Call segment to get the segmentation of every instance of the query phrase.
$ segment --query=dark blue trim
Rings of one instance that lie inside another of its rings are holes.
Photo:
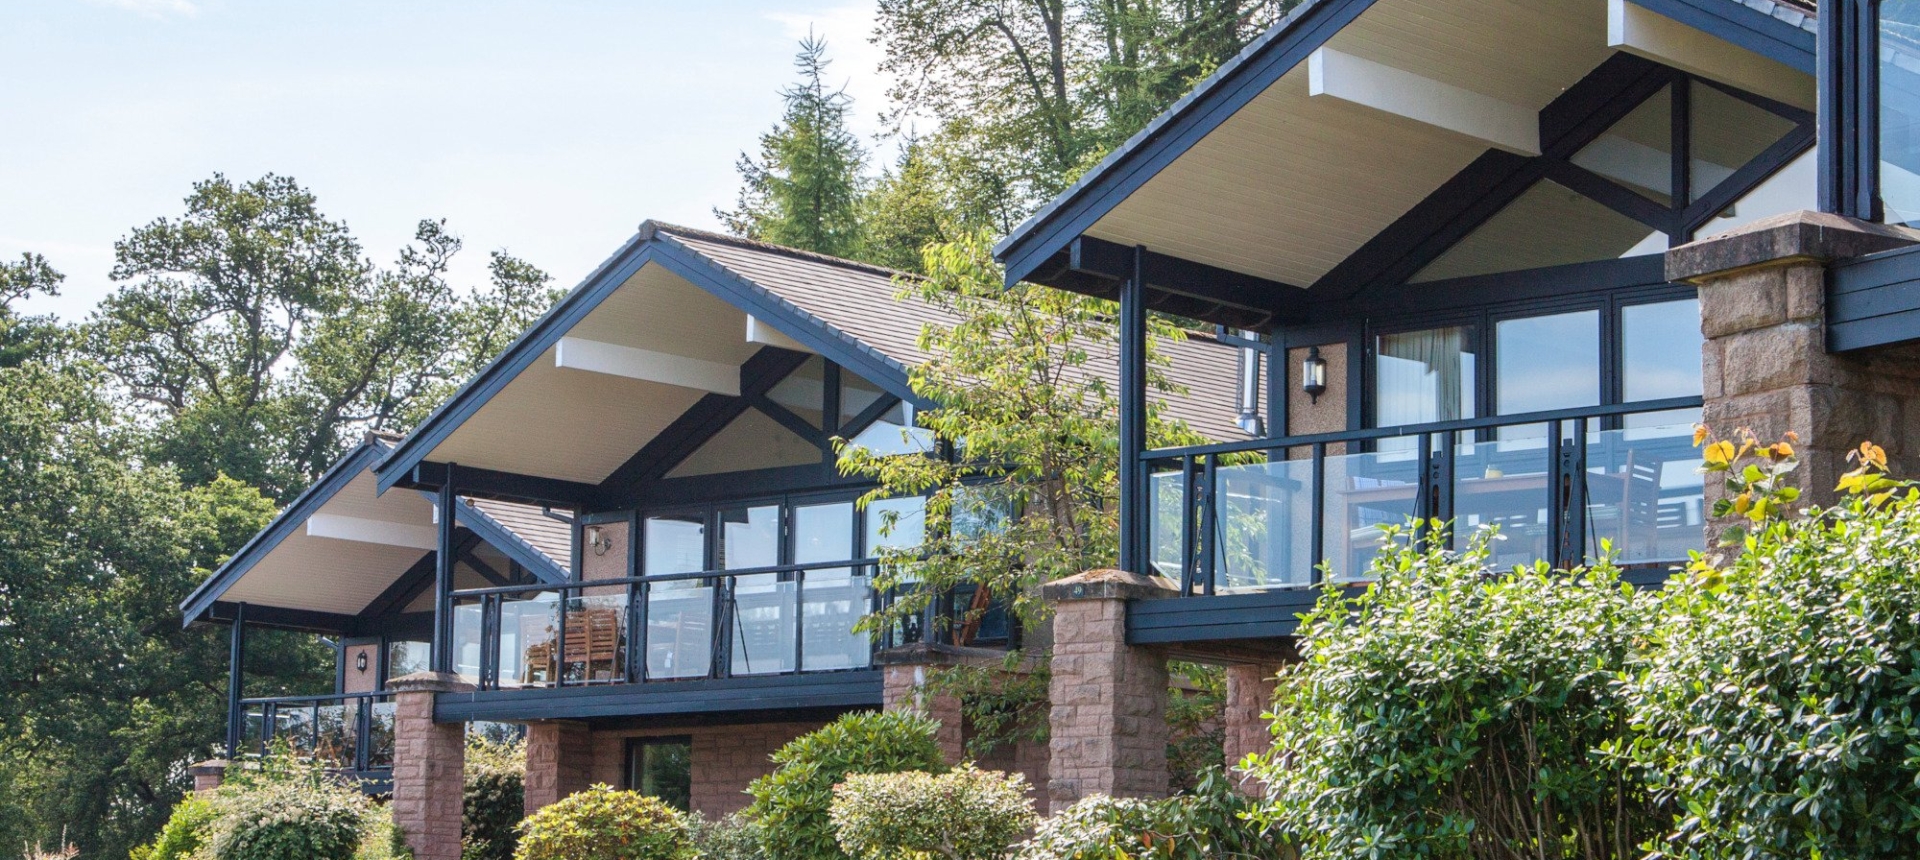
[[[229,587],[296,530],[314,513],[362,472],[377,463],[387,452],[386,444],[373,440],[362,443],[339,460],[297,497],[267,526],[245,544],[180,604],[184,627],[206,619],[201,617]]]
[[[997,245],[993,253],[1005,266],[1009,284],[1023,280],[1125,199],[1298,64],[1372,5],[1373,0],[1313,0],[1291,13],[1106,158]]]
[[[752,406],[754,398],[761,397],[802,365],[809,356],[776,347],[764,347],[744,362],[741,368],[741,397],[707,394],[679,416],[604,480],[597,494],[600,507],[625,507],[643,486],[662,479],[682,461]],[[813,429],[813,436],[823,435],[824,431]]]
[[[358,630],[358,616],[246,603],[243,624],[257,628],[265,627],[338,636],[355,634]],[[230,624],[241,618],[241,604],[217,600],[208,606],[203,621]]]
[[[409,477],[415,467],[468,418],[537,359],[548,348],[652,259],[652,244],[637,235],[569,294],[541,317],[473,379],[437,408],[376,467],[379,491],[384,493]]]
[[[868,708],[882,704],[882,672],[876,668],[840,672],[654,682],[650,683],[438,694],[433,714],[437,722],[495,720],[578,719],[707,714],[737,712],[776,712],[815,708]]]
[[[1879,88],[1878,25],[1872,0],[1826,0],[1818,41],[1818,90],[1819,204],[1821,210],[1864,220],[1879,220],[1882,216],[1879,195]]]
[[[1829,273],[1827,305],[1827,349],[1836,353],[1891,345],[1920,340],[1920,246],[1877,253],[1834,264]]]
[[[1808,30],[1731,0],[1627,0],[1635,5],[1664,16],[1810,75],[1816,74],[1816,35]]]

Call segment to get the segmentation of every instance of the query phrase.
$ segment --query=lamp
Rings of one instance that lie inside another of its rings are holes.
[[[587,529],[588,544],[592,548],[594,556],[604,556],[613,546],[612,538],[599,526],[592,526]]]
[[[1327,390],[1327,362],[1321,357],[1317,346],[1312,346],[1302,364],[1302,391],[1309,395],[1311,402],[1317,403],[1317,398]]]
[[[368,669],[369,659],[367,653],[362,651],[356,655],[355,664],[356,671],[364,672]]]

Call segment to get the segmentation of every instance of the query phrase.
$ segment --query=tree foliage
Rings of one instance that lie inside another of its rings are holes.
[[[392,268],[379,269],[368,260],[344,223],[327,218],[314,195],[289,177],[271,175],[241,184],[218,175],[196,184],[181,217],[156,219],[117,242],[113,278],[124,284],[101,304],[86,327],[87,352],[106,367],[132,402],[144,405],[154,425],[150,455],[177,468],[194,485],[224,474],[261,488],[272,498],[286,498],[316,476],[366,430],[404,430],[498,349],[504,332],[516,331],[554,299],[544,272],[495,251],[489,288],[462,293],[446,281],[447,268],[462,244],[440,221],[424,220]]]
[[[716,212],[734,233],[777,244],[843,257],[857,257],[862,249],[858,205],[865,153],[847,123],[852,103],[842,90],[828,86],[825,40],[810,36],[803,41],[795,62],[801,81],[781,91],[786,107],[781,121],[761,137],[759,159],[742,154],[737,167],[744,180],[736,210]]]
[[[1037,585],[1114,563],[1117,544],[1117,396],[1098,368],[1115,348],[1112,303],[1023,283],[1007,288],[984,235],[971,234],[952,244],[927,248],[926,278],[902,281],[903,298],[926,302],[949,313],[952,325],[928,325],[918,343],[929,358],[909,371],[914,393],[940,406],[918,413],[917,420],[951,456],[883,456],[843,440],[839,445],[839,470],[877,483],[862,502],[902,495],[926,495],[926,541],[920,546],[886,551],[879,588],[916,583],[898,602],[862,622],[875,628],[923,610],[932,596],[968,582],[987,589],[1029,623],[1045,617]],[[1196,443],[1197,435],[1149,409],[1149,437],[1155,446]],[[1149,344],[1148,386],[1152,391],[1177,391],[1163,372],[1164,361]],[[1180,340],[1184,333],[1165,320],[1153,319],[1151,341]]]

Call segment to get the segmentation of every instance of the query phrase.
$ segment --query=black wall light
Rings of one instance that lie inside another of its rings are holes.
[[[1317,403],[1317,398],[1327,391],[1327,363],[1321,356],[1317,345],[1309,348],[1308,353],[1302,364],[1302,391],[1310,396],[1310,402]]]

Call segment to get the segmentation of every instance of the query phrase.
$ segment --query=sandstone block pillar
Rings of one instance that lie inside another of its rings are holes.
[[[1271,710],[1279,666],[1268,663],[1229,665],[1226,670],[1225,700],[1223,710],[1223,751],[1226,764],[1230,771],[1237,769],[1240,762],[1249,755],[1265,752],[1273,745],[1268,723],[1262,716]],[[1243,787],[1250,789],[1254,787],[1243,782]]]
[[[1169,682],[1166,657],[1154,650],[1129,646],[1125,640],[1127,601],[1177,595],[1177,588],[1163,579],[1110,570],[1088,572],[1046,585],[1043,596],[1055,606],[1050,691],[1049,801],[1056,811],[1092,794],[1149,798],[1166,796],[1169,786],[1166,712]]]
[[[524,784],[524,811],[529,815],[576,792],[584,790],[590,786],[593,760],[592,734],[587,724],[569,721],[542,721],[528,724],[527,736],[527,769]]]
[[[461,852],[465,723],[435,723],[432,710],[437,693],[466,691],[472,688],[450,674],[422,672],[389,681],[396,702],[395,751],[392,806],[395,824],[402,832],[415,860],[459,860]]]
[[[1912,474],[1920,448],[1920,365],[1912,355],[1833,355],[1826,350],[1826,263],[1916,243],[1920,233],[1817,212],[1796,212],[1759,221],[1739,229],[1670,250],[1665,260],[1668,279],[1698,285],[1702,314],[1704,422],[1724,439],[1742,427],[1751,428],[1763,442],[1773,442],[1790,431],[1798,434],[1801,466],[1796,478],[1807,503],[1829,504],[1839,475],[1846,471],[1845,452],[1868,439],[1886,448],[1899,473]],[[1707,507],[1724,494],[1724,487],[1707,481]]]
[[[958,697],[934,692],[927,687],[931,673],[938,670],[935,664],[927,662],[883,664],[883,710],[914,713],[937,722],[936,739],[944,757],[949,763],[957,764],[966,758],[962,703]]]
[[[224,774],[229,764],[228,760],[216,759],[201,762],[191,765],[188,770],[189,774],[193,779],[193,792],[197,794],[211,791],[219,787],[224,782]]]

